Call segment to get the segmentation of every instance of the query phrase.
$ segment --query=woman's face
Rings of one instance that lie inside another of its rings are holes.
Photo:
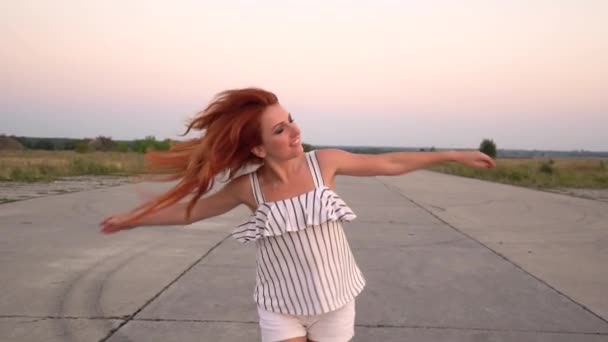
[[[254,149],[255,154],[263,158],[270,158],[278,160],[284,160],[291,159],[300,155],[303,151],[300,135],[300,129],[294,121],[290,113],[285,110],[280,104],[275,104],[267,107],[261,117],[261,130],[262,144]]]

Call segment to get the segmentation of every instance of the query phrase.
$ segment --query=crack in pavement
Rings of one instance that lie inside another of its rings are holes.
[[[518,329],[483,328],[469,327],[436,326],[416,325],[390,325],[380,324],[374,325],[360,324],[356,324],[355,327],[378,328],[392,328],[397,329],[401,328],[418,329],[426,329],[430,330],[434,329],[439,330],[448,330],[471,331],[503,332],[514,332],[533,333],[556,334],[565,334],[588,335],[608,336],[608,332],[571,331],[549,330]]]
[[[355,324],[355,327],[368,328],[411,329],[438,330],[478,331],[487,332],[512,332],[531,333],[554,334],[588,335],[601,336],[608,336],[608,332],[577,331],[563,330],[545,330],[523,329],[512,329],[490,328],[446,326],[420,325],[415,325],[407,324],[403,325],[393,324]],[[128,321],[145,322],[202,323],[224,323],[253,324],[258,325],[259,321],[225,320],[193,319],[178,319],[156,318],[132,318]],[[0,315],[0,319],[5,318],[30,318],[35,320],[19,323],[33,323],[49,319],[60,319],[109,320],[114,319],[119,320],[126,319],[123,317],[84,317],[62,316]]]
[[[99,342],[105,342],[111,337],[119,330],[128,323],[133,320],[135,316],[156,299],[164,292],[198,264],[232,235],[228,234],[222,239],[214,245],[204,254],[187,268],[172,281],[164,287],[155,295],[147,301],[138,309],[133,313],[127,316],[124,321],[115,328],[109,331],[108,335],[98,341]]]
[[[445,326],[421,325],[414,325],[408,324],[404,325],[382,324],[355,324],[356,327],[375,328],[399,328],[422,329],[432,329],[474,331],[505,332],[547,333],[572,334],[599,335],[604,335],[608,336],[608,332],[579,331],[557,330],[545,330],[523,329],[512,329],[490,328],[467,327]],[[151,322],[177,322],[200,323],[229,323],[252,324],[259,324],[258,321],[221,320],[195,319],[165,319],[159,318],[157,319],[135,319],[132,321]]]
[[[542,279],[528,271],[518,264],[508,258],[504,255],[491,248],[487,245],[476,239],[472,236],[459,229],[442,218],[421,204],[410,198],[401,192],[399,188],[396,187],[377,179],[381,184],[385,186],[388,190],[393,192],[420,208],[460,234],[470,239],[512,265],[534,279],[546,286],[592,315],[604,323],[608,324],[608,320],[597,314],[583,304],[578,302]]]
[[[28,318],[41,320],[52,319],[72,319],[95,320],[109,320],[113,319],[118,320],[122,320],[126,319],[130,315],[118,316],[88,316],[90,317],[82,316],[46,316],[24,315],[0,315],[0,319],[9,318]]]

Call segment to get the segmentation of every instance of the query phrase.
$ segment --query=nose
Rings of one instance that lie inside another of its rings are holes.
[[[291,128],[291,137],[296,137],[300,135],[300,130],[298,126],[294,123],[293,122],[290,128]]]

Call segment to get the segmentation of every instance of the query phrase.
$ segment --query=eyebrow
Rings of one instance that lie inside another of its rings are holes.
[[[278,126],[285,123],[285,121],[283,121],[273,126],[272,130],[273,130]],[[291,118],[291,113],[288,113],[288,117]]]

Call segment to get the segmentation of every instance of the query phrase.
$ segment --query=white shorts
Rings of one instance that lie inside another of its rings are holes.
[[[307,336],[307,338],[316,342],[346,342],[351,340],[354,335],[355,305],[354,299],[339,309],[324,314],[308,316],[281,314],[264,310],[258,306],[259,320],[262,342],[275,342],[297,337]]]

